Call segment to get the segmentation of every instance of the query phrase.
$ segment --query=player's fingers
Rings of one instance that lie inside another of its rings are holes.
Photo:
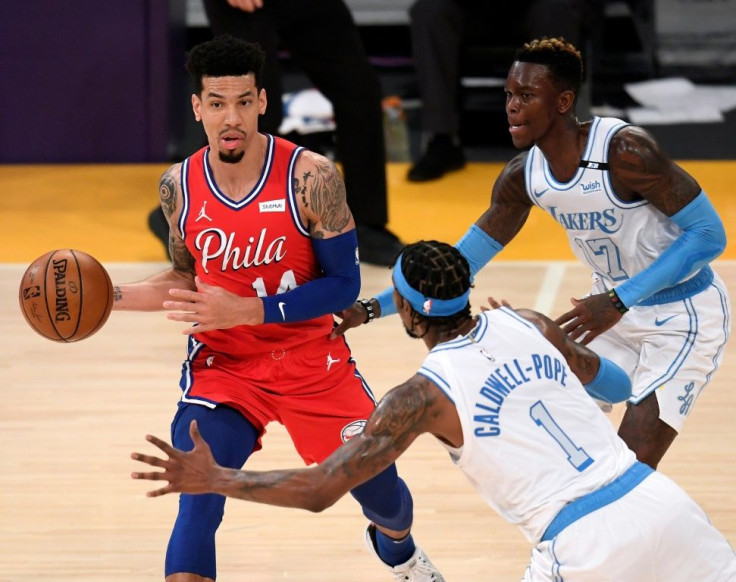
[[[183,299],[190,302],[196,302],[201,298],[201,294],[196,291],[188,290],[190,289],[170,288],[169,291],[169,295],[176,298]]]
[[[573,309],[559,316],[555,321],[556,324],[562,327],[569,322],[575,319],[578,315],[578,309]]]
[[[497,309],[501,307],[501,303],[500,303],[493,297],[489,296],[487,299],[490,305],[493,309]]]
[[[188,311],[192,309],[197,305],[193,302],[171,301],[168,300],[163,302],[162,307],[163,305],[164,309],[176,311]]]
[[[190,436],[195,445],[204,443],[203,439],[200,432],[198,428],[197,421],[193,419],[190,423],[189,430]]]
[[[148,497],[156,497],[164,495],[176,491],[170,484],[165,487],[147,492],[146,495]]]
[[[168,480],[166,473],[162,472],[131,472],[131,478],[138,480],[149,480],[153,481]]]
[[[160,449],[170,457],[174,456],[178,451],[167,442],[153,435],[146,435],[146,440],[154,445]]]
[[[132,453],[131,456],[132,459],[149,465],[158,467],[165,468],[167,461],[151,455],[147,455],[139,453]]]
[[[596,331],[589,331],[587,334],[580,342],[583,345],[587,345],[601,333],[602,332]]]
[[[343,319],[343,321],[338,324],[333,330],[330,335],[330,339],[335,339],[343,335],[343,334],[352,326],[348,325],[349,319]]]

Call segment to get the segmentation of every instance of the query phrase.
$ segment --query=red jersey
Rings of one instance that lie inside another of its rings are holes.
[[[321,276],[322,272],[314,254],[310,234],[300,218],[294,188],[293,174],[297,159],[304,148],[267,134],[268,142],[266,157],[258,183],[242,200],[235,202],[218,189],[208,159],[209,147],[203,148],[185,160],[181,167],[181,184],[183,204],[179,225],[182,238],[195,260],[195,271],[203,282],[224,288],[242,297],[262,297],[284,292]],[[217,352],[240,356],[286,349],[330,333],[333,326],[333,315],[328,314],[314,319],[292,323],[273,323],[211,331],[194,334],[195,338]]]

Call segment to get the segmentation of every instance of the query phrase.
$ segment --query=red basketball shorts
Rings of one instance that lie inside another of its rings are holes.
[[[242,358],[236,358],[211,350],[205,345],[195,341],[189,356],[183,365],[181,383],[183,391],[182,402],[198,404],[213,408],[218,404],[227,405],[241,412],[263,435],[269,422],[276,421],[284,425],[293,440],[297,451],[307,464],[320,462],[343,443],[362,430],[375,405],[375,399],[357,369],[344,338],[332,340],[325,336],[287,350],[279,349]],[[255,450],[261,448],[260,437]]]

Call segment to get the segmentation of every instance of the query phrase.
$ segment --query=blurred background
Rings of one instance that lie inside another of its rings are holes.
[[[129,0],[125,2],[85,0],[51,3],[40,0],[3,3],[0,25],[0,73],[7,98],[0,112],[0,163],[138,163],[178,161],[201,145],[203,136],[191,117],[188,97],[190,89],[183,65],[185,50],[211,35],[200,0]],[[592,0],[588,5],[581,46],[588,69],[582,106],[593,113],[625,115],[636,103],[624,85],[654,79],[683,78],[698,86],[727,90],[701,98],[719,100],[706,116],[691,98],[691,112],[677,110],[633,119],[653,131],[673,158],[685,159],[730,159],[736,157],[736,113],[729,88],[736,78],[736,0]],[[470,161],[507,160],[510,150],[503,111],[503,92],[497,81],[504,76],[513,52],[490,44],[464,47],[461,105],[463,139]],[[419,135],[407,12],[411,0],[347,0],[363,37],[367,51],[382,80],[384,93],[402,98],[411,152],[417,157]],[[282,53],[285,90],[297,91],[309,86],[285,49]],[[330,134],[302,136],[309,146],[330,150]]]

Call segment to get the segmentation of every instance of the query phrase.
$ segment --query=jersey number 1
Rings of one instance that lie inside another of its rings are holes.
[[[538,401],[530,407],[530,416],[538,426],[544,428],[547,432],[559,445],[567,455],[567,459],[578,471],[582,471],[593,463],[593,459],[587,454],[585,450],[577,446],[561,428],[553,418],[547,409],[541,401]]]

